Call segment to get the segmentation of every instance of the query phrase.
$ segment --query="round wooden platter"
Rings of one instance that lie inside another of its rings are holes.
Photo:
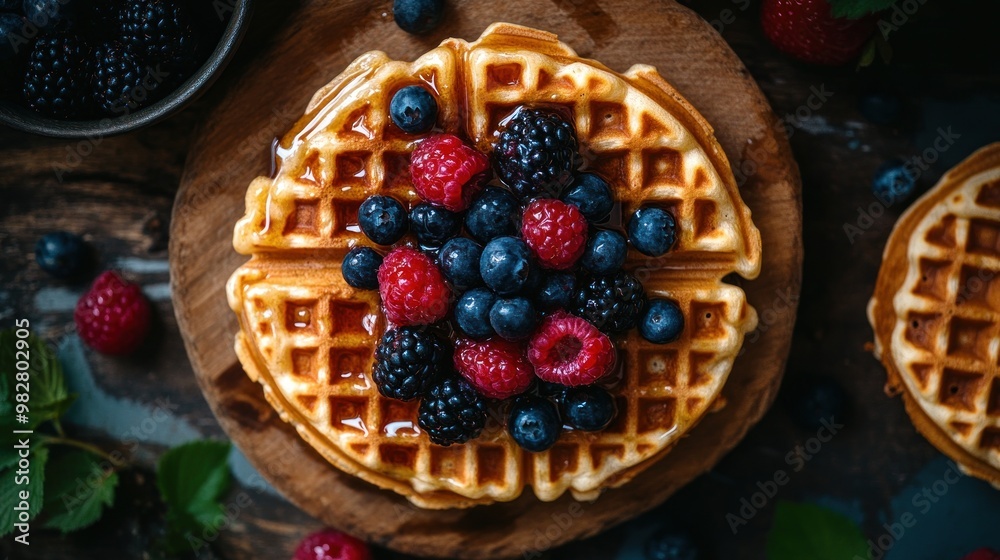
[[[798,172],[779,122],[742,63],[710,25],[689,10],[669,0],[557,0],[451,1],[445,22],[430,37],[410,37],[393,24],[390,1],[353,0],[340,2],[305,1],[277,32],[273,43],[242,78],[230,84],[193,143],[174,209],[170,249],[174,305],[186,347],[203,392],[223,427],[263,476],[299,507],[328,524],[386,546],[415,555],[478,559],[520,557],[598,532],[656,506],[696,476],[711,468],[760,418],[775,398],[789,350],[801,277],[801,210]],[[540,502],[528,491],[514,502],[462,510],[432,511],[418,509],[393,492],[381,490],[333,468],[278,417],[265,400],[260,386],[246,377],[232,349],[238,321],[228,307],[223,287],[230,274],[246,259],[231,247],[232,227],[244,211],[244,191],[255,176],[268,173],[270,141],[295,123],[313,94],[366,50],[384,50],[391,58],[412,60],[451,35],[471,40],[497,20],[550,30],[585,57],[594,58],[621,72],[637,62],[653,65],[713,124],[764,240],[764,265],[759,279],[742,283],[761,318],[761,327],[751,334],[724,390],[725,408],[708,415],[672,452],[625,486],[605,492],[596,503],[577,503],[567,496],[552,503]]]

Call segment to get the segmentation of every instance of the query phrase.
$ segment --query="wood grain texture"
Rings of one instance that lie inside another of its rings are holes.
[[[199,383],[222,426],[266,478],[301,508],[331,525],[409,553],[457,558],[497,558],[518,556],[596,533],[659,504],[684,484],[714,465],[765,412],[775,396],[789,349],[801,276],[801,214],[798,172],[780,127],[765,99],[736,56],[704,20],[672,2],[611,0],[599,2],[510,0],[500,3],[469,1],[452,3],[446,21],[433,36],[418,38],[403,34],[392,22],[388,2],[306,2],[285,24],[272,45],[214,108],[192,146],[173,214],[170,253],[176,316]],[[224,285],[229,274],[245,260],[231,248],[232,226],[244,211],[243,196],[252,177],[267,173],[271,140],[293,124],[314,92],[363,52],[377,48],[398,59],[412,59],[450,35],[474,40],[493,21],[507,21],[549,29],[584,56],[594,58],[621,72],[638,62],[652,64],[712,123],[731,163],[764,241],[764,272],[754,282],[741,282],[761,316],[762,328],[752,333],[725,389],[726,408],[706,418],[673,452],[626,486],[609,491],[594,504],[578,503],[568,497],[546,504],[527,494],[515,502],[458,511],[421,511],[393,493],[380,490],[334,469],[282,422],[264,400],[260,387],[246,378],[231,348],[238,323],[225,302]]]

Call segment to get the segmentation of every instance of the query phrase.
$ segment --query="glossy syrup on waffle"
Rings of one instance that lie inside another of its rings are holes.
[[[603,489],[623,484],[667,452],[714,407],[746,333],[756,326],[756,314],[740,288],[722,281],[731,272],[753,279],[760,269],[760,238],[710,126],[651,66],[636,65],[621,75],[594,61],[583,59],[549,33],[507,24],[495,24],[472,44],[453,38],[411,63],[391,60],[379,51],[363,55],[313,98],[300,122],[276,145],[276,172],[253,182],[246,193],[246,214],[235,226],[234,247],[252,258],[233,274],[228,285],[229,300],[241,323],[235,347],[248,376],[261,383],[269,403],[336,468],[407,497],[422,508],[447,508],[513,500],[529,485],[540,500],[554,500],[569,490],[577,499],[595,499]],[[411,153],[428,134],[459,134],[481,153],[489,154],[506,120],[520,107],[549,107],[571,118],[587,169],[607,178],[622,217],[648,205],[668,210],[677,222],[676,241],[669,253],[653,259],[630,248],[623,268],[641,279],[647,298],[673,301],[683,313],[685,329],[676,340],[663,344],[647,341],[634,329],[615,337],[616,366],[603,382],[617,404],[617,419],[603,431],[566,430],[550,448],[536,453],[522,449],[504,428],[504,407],[493,407],[492,420],[477,438],[449,447],[433,444],[417,423],[418,400],[406,402],[381,396],[371,377],[375,346],[388,327],[377,291],[357,289],[345,282],[340,265],[350,249],[368,242],[358,223],[358,209],[372,195],[390,196],[409,206],[419,203],[409,171]],[[390,122],[389,105],[395,91],[417,83],[433,93],[438,109],[435,130],[425,135],[406,134]]]

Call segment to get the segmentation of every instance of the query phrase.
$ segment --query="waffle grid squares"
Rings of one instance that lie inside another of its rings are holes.
[[[272,379],[263,379],[294,407],[282,413],[293,418],[301,412],[322,437],[309,440],[339,467],[374,483],[401,491],[421,506],[433,502],[422,494],[454,492],[459,498],[488,501],[513,499],[529,484],[542,500],[554,500],[569,489],[579,499],[594,498],[610,478],[618,485],[629,480],[628,470],[668,448],[702,416],[719,393],[745,334],[756,325],[756,315],[741,289],[720,282],[725,273],[760,257],[744,255],[746,237],[756,233],[750,224],[721,218],[741,216],[742,201],[733,199],[702,148],[674,116],[621,77],[592,64],[452,42],[409,64],[379,59],[370,68],[354,69],[368,78],[352,86],[349,76],[309,108],[319,107],[299,149],[288,151],[276,179],[253,184],[247,198],[247,216],[237,227],[238,249],[259,256],[244,267],[231,299],[241,300],[251,346],[258,351]],[[409,154],[419,138],[402,135],[387,122],[389,100],[396,90],[417,78],[438,88],[440,114],[447,130],[462,127],[481,150],[490,145],[497,125],[519,105],[555,105],[573,119],[586,157],[620,187],[626,213],[641,201],[672,209],[682,226],[673,268],[648,268],[648,261],[633,254],[625,268],[647,268],[647,289],[678,301],[692,325],[677,342],[665,345],[648,344],[633,330],[619,345],[623,380],[616,389],[620,412],[618,423],[597,435],[570,431],[547,453],[525,454],[504,431],[484,435],[472,444],[446,448],[432,445],[416,425],[416,405],[383,399],[370,380],[373,349],[383,326],[374,320],[359,330],[355,325],[376,313],[377,297],[354,291],[341,282],[338,261],[344,251],[363,239],[355,223],[358,205],[375,192],[408,201],[415,199],[408,172]],[[322,272],[249,275],[248,270],[294,264],[302,255],[288,249],[306,249],[326,260]],[[467,111],[460,112],[454,90],[458,72],[464,73]],[[322,100],[344,99],[336,113],[327,113]],[[461,68],[453,62],[450,49],[465,49]],[[269,227],[252,227],[255,219],[265,220]],[[322,277],[328,282],[301,285]]]
[[[990,210],[969,205],[967,200],[957,197],[951,201],[949,211],[929,214],[915,235],[921,234],[923,241],[916,254],[912,245],[910,258],[918,265],[902,292],[909,305],[905,315],[904,338],[910,345],[908,367],[903,369],[905,382],[915,384],[922,397],[921,407],[942,426],[948,426],[958,443],[978,456],[1000,453],[1000,341],[1000,223],[990,216]]]

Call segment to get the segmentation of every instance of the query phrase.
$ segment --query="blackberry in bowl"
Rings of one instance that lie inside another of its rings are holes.
[[[44,135],[71,138],[100,137],[127,132],[159,121],[191,102],[214,81],[233,54],[248,22],[251,0],[229,0],[219,3],[190,0],[28,0],[0,3],[0,121],[9,127]]]

